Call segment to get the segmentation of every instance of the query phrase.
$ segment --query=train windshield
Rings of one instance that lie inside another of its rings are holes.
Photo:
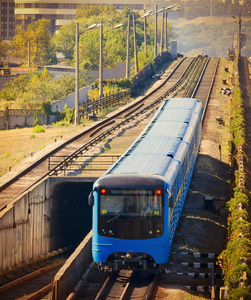
[[[162,213],[162,195],[163,193],[161,189],[155,190],[111,190],[108,192],[103,189],[103,195],[101,189],[100,204],[100,215],[113,216],[121,216],[128,217],[132,216],[148,217],[161,217]]]
[[[120,190],[116,189],[108,190],[104,188],[99,190],[99,208],[98,231],[100,235],[116,238],[125,239],[143,239],[156,238],[162,236],[164,228],[163,215],[164,215],[163,210],[163,189],[150,190]]]

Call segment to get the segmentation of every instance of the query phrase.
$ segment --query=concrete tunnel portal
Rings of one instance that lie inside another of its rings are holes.
[[[96,178],[91,178],[80,180],[81,179],[73,180],[65,179],[61,178],[59,182],[52,185],[50,189],[50,195],[53,205],[51,212],[50,229],[52,239],[56,239],[51,243],[60,247],[66,247],[79,244],[91,229],[92,225],[92,208],[88,204],[88,197],[92,189],[93,184]]]

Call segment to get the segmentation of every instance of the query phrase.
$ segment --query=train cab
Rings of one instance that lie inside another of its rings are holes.
[[[93,220],[93,228],[97,233],[93,239],[93,255],[94,261],[109,265],[114,269],[128,266],[135,268],[152,268],[165,258],[160,255],[159,247],[164,245],[169,233],[168,227],[164,228],[164,221],[165,211],[168,215],[168,209],[165,209],[165,198],[169,196],[164,183],[162,179],[149,176],[138,176],[134,174],[128,175],[110,175],[99,179],[97,182],[93,192],[95,217]],[[117,249],[113,254],[112,249]],[[145,248],[145,252],[141,251]],[[145,247],[141,247],[145,244]]]

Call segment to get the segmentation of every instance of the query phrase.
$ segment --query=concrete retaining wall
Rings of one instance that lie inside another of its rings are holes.
[[[13,115],[9,114],[8,118],[8,122],[7,126],[5,126],[4,121],[4,116],[2,111],[0,114],[0,129],[12,129],[17,127],[21,127],[32,126],[34,122],[34,113],[30,115],[25,116],[23,113],[19,115]],[[75,107],[75,92],[59,100],[52,103],[52,107],[51,108],[53,112],[59,111],[63,111],[64,109],[65,104],[67,104],[68,108],[72,108]],[[88,92],[91,88],[91,85],[84,87],[79,90],[79,101],[80,105],[82,105],[87,102],[87,98]],[[40,115],[39,114],[38,119],[39,124],[43,124],[44,122],[46,125],[46,116]],[[55,121],[54,116],[50,116],[50,123],[54,122]]]
[[[51,242],[51,231],[49,219],[50,213],[53,207],[53,199],[48,198],[48,181],[46,180],[33,189],[16,199],[13,203],[9,204],[3,209],[0,212],[0,270],[4,270],[6,268],[46,253],[54,249],[55,249]]]
[[[60,202],[55,200],[52,193],[56,181],[52,178],[45,178],[45,180],[36,185],[31,189],[21,195],[1,209],[0,214],[0,271],[14,266],[24,261],[26,261],[60,248],[64,247],[66,245],[62,245],[62,233],[58,225],[60,216],[58,212],[60,209]]]
[[[59,100],[52,103],[52,107],[51,108],[52,112],[56,112],[57,110],[62,111],[64,110],[64,107],[66,103],[69,109],[75,107],[75,92]],[[87,102],[87,97],[88,93],[91,88],[91,85],[89,85],[85,87],[80,89],[79,92],[79,104],[82,105]]]
[[[46,177],[45,179],[10,202],[0,208],[0,273],[7,268],[11,268],[18,264],[48,253],[58,249],[66,247],[82,240],[86,235],[91,227],[91,209],[88,205],[87,199],[96,178],[72,177]],[[91,256],[91,244],[84,250],[84,254],[80,251],[81,260],[86,259],[88,264]],[[81,266],[76,272],[82,272]]]
[[[53,285],[52,300],[62,300],[66,299],[81,278],[88,266],[92,260],[91,250],[92,240],[92,230],[89,233],[81,243],[59,271],[54,278]]]
[[[22,115],[9,115],[8,122],[8,129],[12,129],[18,127],[23,127],[32,126],[34,123],[34,115],[30,115],[26,116]],[[47,123],[46,122],[46,117],[41,115],[39,117],[38,115],[38,120],[39,124]]]

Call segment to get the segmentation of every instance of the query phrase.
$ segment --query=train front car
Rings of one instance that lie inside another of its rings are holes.
[[[139,268],[154,268],[157,264],[168,260],[168,252],[166,248],[168,244],[168,235],[163,235],[164,231],[164,219],[169,216],[164,216],[164,207],[165,185],[162,179],[155,176],[130,174],[130,175],[118,174],[104,176],[98,180],[96,188],[94,188],[94,198],[98,200],[98,205],[94,205],[93,233],[98,233],[93,235],[93,260],[114,269],[123,268],[129,266]],[[166,251],[160,251],[161,246]]]
[[[197,154],[201,132],[201,104],[198,100],[189,98],[175,98],[164,101],[151,121],[139,137],[132,145],[107,172],[94,183],[93,190],[90,197],[90,202],[93,206],[93,229],[92,252],[94,261],[102,268],[118,269],[127,267],[149,269],[155,268],[168,262],[171,245],[189,186]]]

